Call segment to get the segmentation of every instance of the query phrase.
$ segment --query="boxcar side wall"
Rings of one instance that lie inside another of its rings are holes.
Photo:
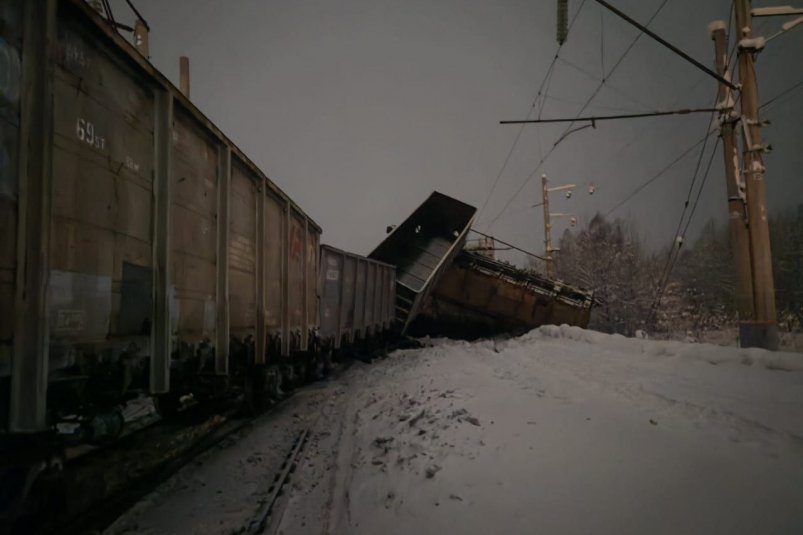
[[[320,228],[157,70],[81,0],[0,1],[0,46],[8,59],[5,87],[0,91],[0,147],[6,154],[0,174],[0,307],[15,313],[0,315],[0,385],[3,429],[38,432],[48,429],[46,403],[66,394],[48,387],[49,378],[59,377],[59,389],[83,391],[80,375],[101,371],[99,366],[121,366],[133,381],[122,388],[142,388],[156,394],[168,392],[177,360],[188,355],[201,359],[203,372],[219,375],[229,373],[229,338],[257,337],[257,364],[271,352],[270,340],[283,340],[285,352],[305,349],[317,325],[317,269]],[[111,396],[120,385],[104,384]]]
[[[342,343],[352,343],[384,332],[389,324],[390,315],[382,310],[384,303],[390,303],[395,299],[394,288],[388,281],[395,281],[395,267],[390,265],[337,249],[323,244],[320,248],[320,340],[326,347],[339,348]]]

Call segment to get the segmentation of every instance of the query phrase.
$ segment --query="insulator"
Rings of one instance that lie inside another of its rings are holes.
[[[568,33],[568,0],[558,0],[557,5],[557,42],[561,45],[566,41]]]

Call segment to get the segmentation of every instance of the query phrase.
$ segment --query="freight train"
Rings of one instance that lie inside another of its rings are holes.
[[[38,482],[59,471],[64,444],[113,441],[125,424],[120,408],[129,398],[151,395],[161,414],[175,413],[183,399],[208,400],[240,394],[255,409],[287,387],[319,373],[337,352],[383,350],[390,338],[403,335],[447,261],[461,249],[476,209],[436,192],[368,258],[320,244],[322,229],[183,94],[104,19],[80,0],[0,0],[0,455],[0,523],[12,517]],[[394,259],[403,263],[398,279]]]
[[[367,257],[320,244],[322,229],[180,91],[83,0],[0,0],[0,532],[28,505],[41,510],[38,493],[58,477],[66,444],[112,442],[125,428],[121,407],[132,398],[150,396],[163,416],[175,413],[186,398],[202,402],[239,396],[255,411],[290,387],[322,374],[338,353],[376,354],[403,337],[420,316],[432,321],[432,303],[457,303],[461,326],[469,309],[475,319],[478,305],[497,320],[524,320],[526,326],[568,318],[587,322],[591,295],[569,294],[553,281],[546,285],[510,273],[508,266],[459,260],[477,208],[435,191]],[[442,331],[456,316],[440,314],[435,317]]]

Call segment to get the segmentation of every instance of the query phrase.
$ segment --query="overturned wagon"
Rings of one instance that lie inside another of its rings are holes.
[[[567,324],[585,328],[588,324],[593,303],[593,293],[487,257],[473,252],[461,251],[440,279],[415,326],[423,331],[468,338],[504,333],[523,332],[545,324]]]
[[[395,307],[396,329],[402,333],[406,331],[419,312],[439,277],[449,265],[454,257],[462,248],[472,223],[476,208],[438,192],[433,192],[402,224],[398,225],[368,257],[396,266],[396,300]]]

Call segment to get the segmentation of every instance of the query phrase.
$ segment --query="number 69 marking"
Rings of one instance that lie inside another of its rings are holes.
[[[96,133],[94,124],[82,118],[78,118],[76,125],[76,135],[78,139],[90,145],[100,149],[105,149],[105,138],[98,135]]]

